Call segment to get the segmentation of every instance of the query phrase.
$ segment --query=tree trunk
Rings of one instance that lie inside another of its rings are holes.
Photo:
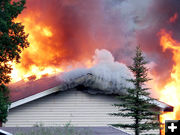
[[[138,117],[139,115],[139,111],[137,109],[135,113],[136,115],[135,122],[136,124],[135,135],[139,135],[139,121]],[[137,90],[136,95],[136,99],[137,101],[136,102],[138,107],[139,92]],[[137,89],[141,89],[139,87],[139,83],[138,81],[136,88],[137,86]]]
[[[2,127],[2,122],[0,120],[0,127]]]
[[[138,129],[136,129],[135,134],[135,135],[139,135],[139,133]]]
[[[139,119],[136,119],[136,126],[135,131],[135,135],[139,135]]]

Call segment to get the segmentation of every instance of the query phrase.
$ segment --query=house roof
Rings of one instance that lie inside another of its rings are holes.
[[[12,135],[12,134],[1,129],[0,130],[0,135]]]
[[[52,76],[50,77],[45,77],[38,80],[34,80],[28,81],[27,82],[23,81],[24,80],[14,83],[13,83],[8,86],[10,90],[10,101],[13,102],[26,98],[39,93],[49,89],[57,86],[62,84],[63,82],[60,80],[56,79],[56,76]]]
[[[61,79],[63,78],[67,78],[67,76],[61,75],[63,77],[59,78],[59,75],[49,77],[45,77],[38,80],[33,80],[26,82],[22,81],[12,84],[9,85],[10,91],[10,100],[12,103],[10,107],[10,109],[29,102],[43,97],[56,92],[61,91],[62,91],[74,88],[80,85],[84,86],[86,89],[87,87],[86,92],[93,94],[99,93],[108,94],[123,94],[126,92],[120,87],[116,87],[120,84],[117,84],[107,80],[103,80],[105,79],[101,77],[99,77],[91,73],[83,73],[85,74],[76,75],[75,77],[71,77],[68,79]],[[154,102],[161,111],[173,111],[173,107],[157,100],[154,100]]]
[[[60,134],[58,133],[67,134],[67,128],[61,127],[2,127],[4,128],[0,128],[1,129],[7,132],[11,133],[15,135],[16,134],[24,134],[28,135],[35,134],[33,133],[40,135],[44,135],[46,131],[48,135],[49,134],[58,135]],[[83,134],[90,135],[131,135],[129,134],[124,132],[116,128],[110,127],[68,127],[69,129],[73,129],[73,133],[78,133],[80,135],[85,135]]]

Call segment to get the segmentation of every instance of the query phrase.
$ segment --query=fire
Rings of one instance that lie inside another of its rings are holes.
[[[44,76],[45,76],[58,73],[64,71],[59,68],[47,67],[46,68],[38,67],[34,65],[32,65],[28,72],[25,72],[23,69],[19,68],[18,69],[18,64],[14,64],[13,62],[12,66],[13,70],[11,74],[12,80],[12,82],[14,82],[22,80],[27,81],[33,79],[31,80],[39,79]]]
[[[52,37],[53,33],[52,35],[52,32],[46,27],[42,29],[44,31],[42,31],[44,35],[48,37]],[[40,30],[40,27],[39,28]]]
[[[44,24],[39,24],[35,25],[32,20],[34,18],[28,17],[24,17],[26,18],[19,18],[16,20],[14,21],[18,22],[22,22],[22,23],[25,27],[25,32],[30,34],[29,35],[28,39],[30,43],[30,44],[29,48],[26,49],[22,52],[21,56],[22,58],[21,62],[23,63],[14,63],[16,62],[10,63],[13,69],[11,75],[12,81],[10,82],[14,82],[22,80],[27,81],[31,79],[38,79],[44,76],[61,72],[64,70],[60,67],[57,67],[49,65],[43,65],[42,62],[44,60],[48,60],[46,59],[43,52],[42,54],[39,47],[41,46],[42,42],[40,41],[41,39],[46,41],[48,42],[50,37],[54,36],[53,35],[53,32],[51,31],[51,27]],[[37,65],[37,64],[32,62],[27,65],[28,62],[26,57],[25,61],[23,61],[27,54],[32,55],[37,61],[38,64],[38,61],[41,65],[42,66]],[[38,40],[36,39],[40,37],[42,38]],[[47,56],[49,55],[47,51]],[[41,36],[36,36],[39,35]]]
[[[83,66],[86,67],[91,67],[93,63],[92,62],[89,58],[85,59],[84,60],[83,57],[79,60],[73,61],[78,55],[77,56],[75,52],[73,54],[72,49],[71,49],[67,46],[62,44],[61,41],[61,37],[56,33],[57,31],[52,26],[47,24],[42,21],[36,22],[38,16],[39,18],[40,14],[38,11],[35,15],[30,13],[31,14],[26,14],[25,16],[17,18],[15,21],[20,22],[26,27],[24,28],[25,32],[29,34],[28,39],[29,43],[30,41],[30,46],[24,50],[21,54],[21,63],[14,63],[16,62],[10,63],[13,69],[11,74],[11,78],[12,78],[11,82],[16,82],[22,80],[26,81],[39,79],[43,76],[45,76],[58,73],[60,72],[67,71],[74,69],[74,68]],[[83,64],[84,65],[80,64],[81,59],[83,59]],[[87,57],[86,54],[88,54],[89,53],[85,53],[85,58]],[[73,65],[68,65],[68,64],[72,64]]]
[[[167,30],[162,29],[159,34],[160,36],[160,44],[162,47],[164,52],[165,51],[168,49],[170,49],[171,50],[173,54],[173,58],[174,62],[173,68],[171,72],[171,77],[169,82],[165,85],[163,90],[161,92],[160,96],[160,100],[170,105],[174,106],[174,112],[165,114],[164,113],[161,117],[161,119],[164,124],[165,120],[173,120],[180,119],[180,116],[178,116],[178,113],[180,113],[180,42],[177,41],[172,38],[172,33],[170,32],[165,31]]]
[[[178,13],[176,13],[171,17],[170,17],[169,21],[170,23],[174,23],[178,18]]]
[[[28,8],[14,21],[18,22],[22,22],[25,27],[25,32],[30,34],[29,35],[28,39],[31,45],[21,53],[21,63],[18,64],[13,62],[12,65],[13,70],[11,74],[12,82],[15,82],[20,80],[37,79],[41,78],[43,76],[53,74],[64,71],[72,70],[73,68],[83,66],[79,63],[82,62],[84,67],[91,67],[93,64],[90,59],[96,47],[97,49],[99,44],[93,41],[87,39],[88,32],[81,32],[82,27],[79,27],[79,21],[75,19],[75,22],[72,23],[73,18],[71,12],[60,14],[58,11],[58,17],[57,12],[53,4],[53,7],[44,10],[44,6],[40,9],[32,6],[36,6],[41,5],[41,2],[37,2],[37,4],[32,4],[31,1],[27,1]],[[166,30],[161,30],[159,34],[160,36],[160,43],[164,52],[168,49],[172,50],[173,55],[173,59],[175,63],[172,70],[171,75],[171,79],[165,86],[160,95],[160,100],[171,105],[175,107],[174,112],[170,114],[164,114],[162,117],[163,121],[166,119],[176,119],[179,117],[178,114],[180,104],[180,95],[177,93],[180,93],[180,61],[180,43],[172,38],[172,34],[165,31]],[[178,19],[178,15],[176,12],[169,20],[170,23],[174,23]],[[62,12],[66,9],[62,8],[60,11]],[[87,28],[83,26],[83,29]],[[69,66],[68,64],[73,64]],[[54,14],[56,17],[53,17]]]
[[[81,22],[74,18],[69,10],[66,12],[65,8],[59,3],[55,3],[59,5],[55,8],[53,3],[47,1],[45,5],[38,1],[33,1],[27,0],[27,8],[23,10],[22,14],[19,15],[15,22],[21,22],[24,26],[25,33],[29,33],[28,39],[30,46],[22,51],[20,63],[14,63],[16,62],[11,63],[13,70],[11,74],[12,82],[15,82],[21,80],[28,80],[28,78],[33,79],[38,79],[45,75],[49,74],[53,74],[64,71],[69,71],[75,68],[80,67],[91,67],[92,63],[91,59],[95,49],[98,47],[96,41],[89,39],[90,36],[87,27],[81,27]],[[36,77],[30,77],[34,75]]]

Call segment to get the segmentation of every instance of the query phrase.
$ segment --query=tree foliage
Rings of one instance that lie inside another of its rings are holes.
[[[8,88],[4,85],[10,82],[10,74],[12,69],[10,63],[11,62],[15,61],[16,62],[20,62],[20,54],[24,48],[28,47],[29,45],[27,38],[28,35],[24,33],[24,26],[20,23],[18,23],[14,21],[17,17],[22,11],[25,7],[25,0],[1,0],[0,3],[0,102],[0,121],[5,122],[6,122],[7,113],[9,104],[9,101]]]
[[[0,87],[0,121],[2,122],[6,122],[7,119],[6,119],[8,115],[8,109],[10,104],[9,99],[9,92],[7,87],[3,84],[1,84]]]
[[[132,72],[134,74],[134,78],[127,81],[133,82],[134,86],[133,88],[127,88],[127,94],[116,97],[121,100],[121,103],[115,104],[113,105],[115,106],[119,109],[118,113],[112,113],[111,115],[117,116],[128,117],[133,119],[134,120],[132,124],[113,124],[113,126],[133,129],[135,133],[135,135],[138,135],[144,131],[146,131],[160,128],[160,124],[158,120],[159,111],[152,108],[156,108],[156,105],[153,104],[153,100],[156,100],[154,99],[149,97],[150,93],[148,92],[149,88],[145,88],[145,83],[150,80],[148,77],[148,69],[144,65],[148,63],[145,60],[141,50],[139,46],[136,49],[136,54],[134,58],[133,57],[133,62],[132,66],[129,66],[129,68]]]

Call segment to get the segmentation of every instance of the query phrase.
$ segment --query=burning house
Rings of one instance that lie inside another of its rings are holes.
[[[132,76],[126,66],[132,62],[131,59],[134,53],[135,46],[140,43],[145,56],[150,63],[146,66],[150,67],[149,77],[153,79],[148,85],[152,90],[152,96],[159,99],[159,101],[155,101],[157,108],[163,111],[170,111],[174,108],[173,113],[164,113],[161,117],[161,121],[180,119],[180,78],[179,74],[180,70],[180,50],[179,27],[180,29],[179,16],[180,12],[179,8],[180,2],[177,0],[148,0],[144,1],[140,0],[63,0],[45,0],[41,1],[33,0],[27,0],[26,8],[22,13],[15,21],[20,22],[25,26],[25,32],[30,34],[28,38],[30,45],[29,47],[22,51],[21,58],[21,63],[11,63],[13,68],[11,76],[13,83],[9,85],[11,91],[10,94],[12,103],[8,119],[9,121],[3,126],[19,126],[23,125],[30,126],[40,122],[46,126],[53,125],[60,125],[70,121],[73,125],[78,126],[84,125],[89,126],[93,125],[100,126],[115,123],[121,120],[128,121],[120,118],[111,117],[106,114],[116,110],[111,105],[118,101],[112,96],[126,93],[123,87],[131,87],[131,85],[124,80]],[[92,60],[93,53],[98,48],[95,55]]]
[[[60,126],[64,125],[69,122],[76,127],[98,127],[107,126],[111,124],[120,123],[130,123],[134,120],[127,118],[119,117],[119,118],[110,116],[109,113],[117,112],[117,108],[114,108],[112,105],[119,102],[115,97],[115,95],[119,95],[126,94],[125,88],[134,86],[130,82],[126,81],[134,76],[132,74],[129,70],[124,64],[114,61],[113,57],[109,51],[103,50],[96,50],[96,54],[93,60],[99,62],[91,68],[77,69],[69,72],[61,73],[57,75],[49,77],[44,77],[40,79],[36,80],[33,76],[30,81],[26,82],[22,81],[9,85],[12,104],[11,104],[8,118],[8,122],[3,126],[8,127],[31,127],[37,124],[41,124],[44,126]],[[151,108],[153,109],[157,109],[163,112],[169,112],[173,111],[173,107],[166,104],[160,101],[154,100],[154,104],[156,104],[157,108]],[[124,130],[128,133],[132,133],[132,130]],[[158,130],[153,132],[159,133]]]
[[[124,123],[133,121],[134,120],[123,118],[110,117],[108,113],[116,112],[117,110],[111,105],[120,101],[114,98],[114,94],[121,94],[124,92],[123,89],[118,89],[118,85],[122,85],[115,82],[106,80],[103,78],[91,73],[88,73],[79,75],[74,78],[67,81],[57,79],[57,76],[43,78],[36,81],[31,81],[26,83],[14,84],[12,85],[11,94],[11,99],[12,103],[10,109],[8,118],[8,122],[3,126],[8,127],[31,127],[39,124],[43,126],[62,126],[69,122],[76,127],[99,127],[106,126],[109,124],[120,123]],[[173,107],[159,101],[154,101],[158,109],[165,112],[172,111]],[[129,130],[125,130],[126,132],[131,133],[133,132]],[[160,131],[156,131],[157,134]]]

